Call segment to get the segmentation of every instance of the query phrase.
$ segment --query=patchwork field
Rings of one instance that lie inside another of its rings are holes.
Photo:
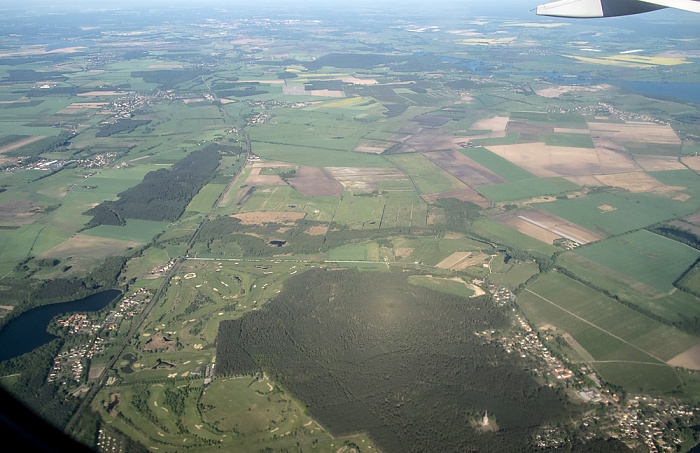
[[[392,181],[409,180],[408,176],[401,170],[394,168],[363,168],[341,167],[328,167],[326,168],[337,181],[347,190],[354,191],[369,192],[378,190],[382,181]]]
[[[592,364],[606,380],[649,390],[666,391],[681,385],[682,381],[667,367],[652,368],[658,377],[651,382],[644,375],[628,374],[623,378],[597,362],[612,363],[636,362],[661,365],[699,342],[699,339],[652,320],[612,300],[561,274],[549,273],[531,284],[518,298],[518,304],[532,322],[539,326],[549,324],[561,329],[570,334],[596,360]]]
[[[478,265],[489,259],[489,256],[483,253],[463,252],[455,252],[434,266],[443,269],[449,269],[455,271],[460,271],[472,266]]]

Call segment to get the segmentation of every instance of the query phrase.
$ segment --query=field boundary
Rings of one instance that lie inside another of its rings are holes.
[[[610,336],[639,351],[643,353],[656,360],[662,364],[668,366],[665,361],[646,351],[633,344],[622,338],[600,327],[576,314],[560,306],[554,302],[540,295],[529,289],[524,290],[556,307],[573,317],[605,333]]]

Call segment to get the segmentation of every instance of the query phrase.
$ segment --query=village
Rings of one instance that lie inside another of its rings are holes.
[[[498,336],[497,331],[489,330],[475,333],[488,342],[494,342],[510,354],[515,354],[535,365],[531,369],[535,376],[543,377],[550,386],[560,385],[574,400],[591,406],[591,410],[587,411],[579,427],[591,439],[598,436],[601,432],[618,439],[633,447],[642,444],[652,453],[677,451],[683,443],[696,440],[684,438],[682,430],[698,423],[698,412],[695,408],[669,400],[642,395],[619,395],[603,383],[591,365],[580,363],[566,363],[548,348],[543,341],[555,341],[555,337],[546,329],[539,335],[522,316],[515,314],[515,328],[510,334]],[[557,430],[544,430],[535,436],[534,442],[540,449],[561,446],[565,435]],[[505,289],[492,289],[491,293],[508,293]]]
[[[132,318],[142,311],[143,307],[149,302],[153,292],[149,290],[141,288],[129,296],[123,298],[113,310],[109,311],[102,319],[96,319],[92,316],[84,313],[76,313],[60,318],[56,321],[57,327],[68,335],[83,335],[86,339],[84,343],[72,346],[67,350],[61,351],[54,359],[52,368],[47,378],[47,382],[61,384],[69,391],[78,386],[84,381],[86,368],[85,360],[104,353],[111,332],[118,331],[121,322],[126,318]]]

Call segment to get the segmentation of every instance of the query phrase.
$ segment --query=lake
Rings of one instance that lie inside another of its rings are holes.
[[[56,316],[64,313],[77,312],[89,312],[101,310],[121,294],[120,290],[107,290],[81,299],[68,302],[47,305],[31,309],[12,320],[0,331],[0,361],[11,359],[31,351],[49,342],[56,337],[46,331],[51,320]]]

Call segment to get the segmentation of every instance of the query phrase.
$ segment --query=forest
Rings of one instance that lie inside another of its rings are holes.
[[[141,183],[119,194],[119,199],[115,201],[105,201],[85,213],[94,216],[85,227],[90,228],[102,225],[123,225],[126,219],[135,219],[157,221],[173,221],[177,220],[193,197],[213,178],[220,159],[220,154],[216,149],[206,148],[192,153],[178,162],[170,169],[161,169],[150,172],[146,175]]]
[[[340,435],[366,431],[384,452],[429,451],[519,451],[539,425],[564,422],[571,410],[562,394],[553,388],[541,386],[518,364],[517,360],[474,333],[486,330],[507,328],[509,323],[504,313],[486,297],[466,299],[407,284],[407,273],[365,273],[355,270],[313,269],[287,281],[281,293],[263,309],[236,320],[220,323],[217,344],[217,375],[251,375],[263,369],[302,401],[311,415],[332,432]],[[497,431],[475,429],[470,423],[480,419],[486,410],[499,426]]]

